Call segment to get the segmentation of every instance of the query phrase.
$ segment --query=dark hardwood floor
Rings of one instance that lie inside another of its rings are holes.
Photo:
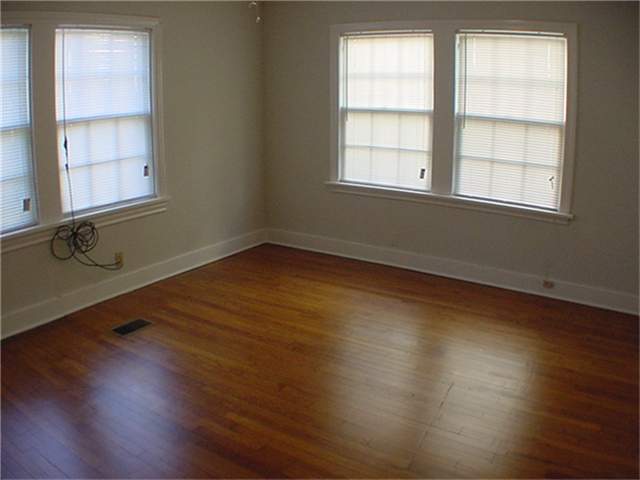
[[[264,245],[97,305],[2,342],[2,477],[369,477],[638,477],[638,317],[367,263],[269,245]],[[118,337],[111,328],[139,316],[154,323],[128,337]]]

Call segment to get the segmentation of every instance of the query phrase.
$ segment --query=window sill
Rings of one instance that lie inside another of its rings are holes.
[[[168,197],[158,197],[123,206],[122,205],[84,213],[76,214],[76,221],[89,220],[93,221],[98,228],[152,215],[166,211],[169,199]],[[70,222],[69,217],[57,222],[37,225],[3,235],[0,239],[2,254],[30,246],[49,241],[57,227]]]
[[[408,190],[390,187],[333,181],[324,182],[330,190],[337,193],[344,193],[397,200],[431,204],[512,216],[560,224],[568,224],[574,217],[570,214],[555,212],[529,207],[514,206],[495,202],[424,192]]]

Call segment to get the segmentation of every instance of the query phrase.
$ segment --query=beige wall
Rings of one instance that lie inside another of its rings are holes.
[[[166,162],[170,203],[168,212],[103,228],[96,257],[109,261],[116,250],[125,252],[126,267],[122,273],[108,273],[53,259],[45,243],[2,255],[2,309],[5,314],[194,250],[266,226],[401,249],[637,294],[638,286],[638,12],[636,4],[554,3],[365,3],[267,3],[264,8],[265,25],[256,25],[246,2],[226,3],[113,2],[43,3],[4,2],[2,9],[60,10],[156,16],[162,19],[164,38],[164,95]],[[524,19],[575,22],[579,24],[579,108],[574,205],[575,221],[568,226],[460,209],[332,193],[325,188],[329,165],[329,25],[334,23],[419,18],[441,19],[452,18]]]
[[[108,262],[116,251],[124,251],[126,268],[120,273],[106,272],[81,266],[73,261],[59,262],[51,257],[46,243],[2,255],[2,304],[3,314],[109,278],[141,268],[219,241],[264,227],[264,198],[261,153],[261,79],[260,30],[245,3],[51,3],[2,3],[3,10],[77,11],[160,17],[163,28],[164,96],[167,185],[171,200],[167,212],[102,228],[100,242],[94,256]]]
[[[299,3],[266,2],[263,47],[265,70],[265,151],[267,180],[268,220],[270,227],[413,251],[421,253],[637,294],[638,284],[638,4],[554,3],[407,2]],[[474,211],[328,192],[323,183],[329,176],[329,25],[339,23],[419,19],[480,19],[484,18],[576,22],[579,29],[579,81],[576,164],[573,210],[577,218],[569,226]]]

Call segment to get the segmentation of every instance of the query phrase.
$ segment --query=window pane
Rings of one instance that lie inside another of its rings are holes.
[[[426,189],[430,187],[431,144],[433,96],[433,43],[431,34],[408,33],[362,36],[347,36],[342,38],[341,61],[343,68],[341,87],[342,148],[342,180],[419,189]]]
[[[463,33],[457,36],[456,102],[456,194],[557,210],[558,206],[564,142],[566,73],[566,39],[557,37],[510,34]]]
[[[0,209],[2,233],[30,225],[35,223],[34,182],[33,174],[31,140],[29,41],[29,30],[25,28],[1,28],[0,33],[0,85],[2,102],[0,124],[1,160],[0,187],[2,191]]]
[[[58,127],[60,178],[63,210],[68,213],[71,208],[69,186],[70,182],[74,210],[89,209],[154,195],[150,91],[150,46],[148,32],[80,29],[57,29],[56,34],[56,96]],[[69,179],[65,169],[65,153],[63,147],[65,135],[64,117],[66,121],[66,134],[68,149]]]

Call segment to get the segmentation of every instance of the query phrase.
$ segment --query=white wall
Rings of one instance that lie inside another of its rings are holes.
[[[3,3],[2,10],[76,11],[160,17],[163,28],[163,54],[166,164],[170,204],[167,212],[103,228],[95,257],[110,262],[115,251],[124,251],[126,268],[117,273],[83,267],[73,261],[61,262],[50,256],[47,243],[2,254],[2,293],[3,333],[20,327],[9,320],[12,312],[43,302],[44,310],[56,305],[55,300],[76,290],[111,279],[125,279],[128,273],[211,244],[264,227],[264,196],[261,154],[261,67],[260,44],[261,26],[257,25],[246,3],[90,3],[39,3]],[[27,312],[19,321],[31,322],[37,314]]]
[[[290,3],[266,2],[263,47],[265,70],[265,148],[269,226],[273,228],[322,236],[419,253],[637,295],[638,289],[638,6],[632,3],[579,3],[381,2],[340,2]],[[579,30],[579,83],[576,161],[573,210],[576,218],[570,225],[556,225],[532,220],[453,208],[328,192],[323,183],[329,176],[329,25],[339,23],[392,20],[438,19],[480,19],[484,18],[576,22]]]

